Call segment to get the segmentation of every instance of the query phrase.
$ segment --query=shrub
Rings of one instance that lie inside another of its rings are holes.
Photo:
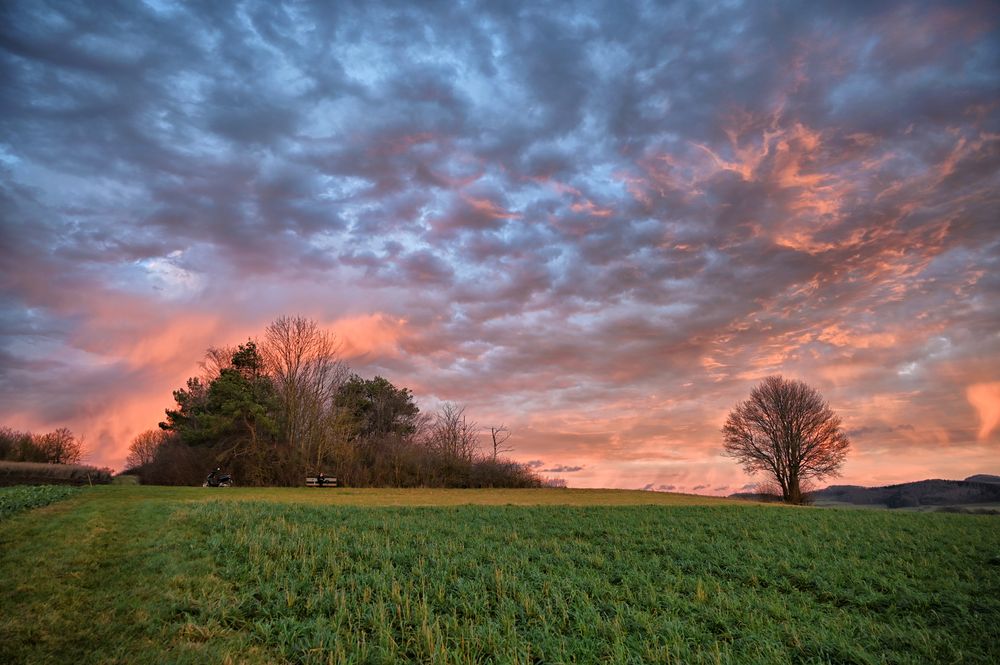
[[[68,485],[107,484],[111,482],[112,473],[111,469],[80,465],[0,461],[0,486],[23,485],[52,485],[57,484]]]

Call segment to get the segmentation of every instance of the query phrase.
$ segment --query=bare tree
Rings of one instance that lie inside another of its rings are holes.
[[[753,389],[748,400],[741,402],[731,411],[723,428],[725,454],[738,460],[748,474],[768,473],[781,489],[782,498],[787,502],[797,504],[803,501],[802,482],[837,475],[850,446],[849,439],[841,427],[841,420],[816,390],[797,380],[787,380],[780,376],[769,376]]]
[[[231,368],[233,355],[237,353],[238,347],[234,345],[217,346],[207,348],[204,358],[198,365],[202,368],[203,374],[202,379],[205,384],[209,384],[220,376],[222,370]]]
[[[129,447],[129,452],[125,462],[126,469],[135,469],[152,463],[160,446],[170,438],[171,434],[163,430],[148,430],[139,434],[134,438]]]
[[[38,437],[37,446],[44,452],[49,463],[62,464],[72,464],[79,463],[83,455],[83,442],[74,436],[70,429],[63,427]]]
[[[332,440],[331,432],[336,430],[335,395],[348,376],[348,367],[339,356],[339,345],[333,335],[320,329],[315,321],[300,316],[292,317],[282,316],[271,323],[266,329],[261,349],[269,374],[273,379],[280,399],[284,418],[284,439],[291,449],[303,453],[310,464],[319,466],[330,451]]]
[[[492,461],[496,462],[500,454],[511,452],[515,449],[511,446],[506,445],[511,437],[512,433],[504,424],[490,428],[492,447]]]
[[[477,423],[468,420],[464,408],[452,403],[445,403],[435,415],[435,419],[429,430],[429,446],[433,449],[447,458],[470,462],[475,460],[481,428]]]

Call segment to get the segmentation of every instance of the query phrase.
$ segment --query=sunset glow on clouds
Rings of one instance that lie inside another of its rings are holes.
[[[722,452],[720,428],[729,409],[768,373],[800,378],[816,387],[843,417],[854,446],[840,482],[867,484],[1000,472],[1000,16],[996,3],[750,3],[578,4],[571,11],[507,4],[247,3],[137,3],[129,8],[35,2],[5,3],[0,21],[0,423],[40,431],[66,425],[85,436],[92,462],[121,468],[130,437],[155,425],[208,346],[241,342],[281,314],[305,314],[337,332],[354,370],[412,388],[424,409],[457,400],[482,424],[508,424],[515,457],[574,486],[642,487],[726,494],[751,482]]]

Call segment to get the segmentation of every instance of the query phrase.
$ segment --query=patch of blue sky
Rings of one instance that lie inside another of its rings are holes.
[[[325,140],[343,141],[344,139],[355,135],[366,126],[369,120],[366,116],[368,105],[353,95],[341,95],[334,97],[325,97],[303,108],[300,117],[298,132],[304,141]],[[306,151],[321,150],[325,146],[300,142],[299,148]]]
[[[572,180],[573,184],[592,197],[596,197],[600,200],[595,202],[613,207],[614,202],[628,201],[631,197],[628,191],[626,184],[617,174],[627,167],[627,162],[615,159],[610,159],[599,161],[595,161],[586,169],[581,169]]]
[[[592,86],[600,82],[604,83],[621,81],[633,66],[634,56],[626,46],[616,41],[608,40],[589,42],[584,52],[587,62],[597,80],[590,82]]]
[[[142,0],[142,4],[151,9],[158,14],[163,15],[169,15],[174,14],[181,10],[181,5],[177,2],[173,0]]]
[[[322,174],[317,177],[320,190],[318,194],[318,199],[341,202],[346,202],[358,197],[373,186],[372,182],[365,178],[357,176],[329,175]]]
[[[215,84],[215,80],[208,74],[192,69],[187,69],[168,73],[163,80],[163,90],[170,98],[172,105],[189,112],[189,116],[195,116],[192,112],[200,108],[207,101],[207,94]]]
[[[872,53],[879,41],[877,37],[873,37],[858,46],[854,53],[854,57],[859,66],[838,82],[831,83],[826,97],[828,106],[836,113],[844,111],[855,112],[859,105],[863,107],[869,105],[875,100],[882,99],[893,94],[891,87],[879,74],[876,63],[871,62]]]
[[[77,36],[73,39],[73,46],[98,60],[112,65],[125,67],[138,65],[143,57],[147,53],[149,46],[148,39],[140,33],[123,30],[112,33],[86,32]]]
[[[331,46],[331,55],[341,66],[349,78],[360,84],[368,87],[374,90],[379,88],[386,79],[396,74],[399,66],[398,57],[391,52],[386,51],[367,41],[352,42],[344,41]]]
[[[27,11],[23,14],[23,20],[19,22],[18,27],[20,31],[40,35],[64,32],[73,28],[73,23],[64,16],[62,12],[51,11],[41,3],[25,3]]]
[[[982,40],[970,45],[964,54],[965,56],[962,62],[962,70],[957,77],[962,81],[964,85],[972,84],[995,90],[997,83],[997,75],[998,69],[997,64],[1000,60],[1000,28],[993,31],[993,39]]]
[[[67,171],[68,163],[58,164],[59,171],[35,160],[24,159],[18,162],[14,171],[14,180],[30,187],[44,188],[46,192],[45,206],[52,210],[61,209],[63,213],[72,212],[76,218],[87,212],[101,209],[126,210],[146,201],[147,190],[144,183],[81,170]],[[57,224],[65,220],[61,214],[53,217]]]
[[[196,298],[202,294],[208,283],[206,277],[195,269],[186,259],[184,250],[174,250],[166,255],[146,258],[133,261],[118,266],[106,278],[115,286],[129,292],[152,296],[169,301],[187,300]]]
[[[10,144],[0,143],[0,164],[9,167],[15,167],[21,163],[22,161],[21,157],[17,155],[14,148]]]
[[[245,32],[247,43],[259,51],[256,55],[266,62],[266,66],[258,69],[257,78],[253,83],[257,87],[264,90],[272,100],[275,96],[289,98],[305,94],[313,88],[314,81],[299,65],[295,59],[296,53],[273,43],[259,33],[252,19],[244,10],[239,15],[239,21]]]

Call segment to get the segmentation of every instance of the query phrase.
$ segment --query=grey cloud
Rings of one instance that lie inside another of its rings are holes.
[[[845,432],[851,437],[857,437],[859,438],[874,434],[890,434],[895,432],[908,431],[915,431],[914,425],[904,423],[897,425],[870,425],[849,429]]]
[[[148,285],[147,262],[169,260],[205,283],[186,298],[199,310],[263,321],[284,311],[229,312],[226,303],[254,277],[287,287],[288,298],[269,301],[312,308],[295,300],[303,285],[321,285],[360,311],[381,311],[408,322],[397,357],[378,359],[444,399],[505,400],[529,411],[590,409],[626,396],[696,401],[699,419],[715,404],[735,401],[756,375],[783,369],[818,382],[846,401],[863,394],[918,394],[914,401],[958,414],[965,389],[998,354],[999,314],[982,305],[999,295],[995,217],[1000,124],[996,114],[998,12],[991,4],[950,3],[954,30],[934,25],[909,3],[763,6],[681,2],[637,7],[586,1],[568,13],[537,5],[375,6],[364,3],[184,3],[162,12],[141,4],[12,2],[0,23],[0,213],[2,321],[25,321],[24,310],[46,322],[46,336],[74,349],[97,317],[74,300],[115,302],[141,293],[164,300],[177,294]],[[549,431],[529,427],[534,456],[576,446],[592,453],[609,449],[612,433]],[[4,362],[16,363],[16,345],[38,336],[34,322],[3,333]],[[673,427],[666,416],[625,433],[644,442]],[[859,440],[893,425],[865,417],[849,424]],[[31,387],[38,404],[62,388],[53,380]],[[948,338],[946,354],[927,340]]]

